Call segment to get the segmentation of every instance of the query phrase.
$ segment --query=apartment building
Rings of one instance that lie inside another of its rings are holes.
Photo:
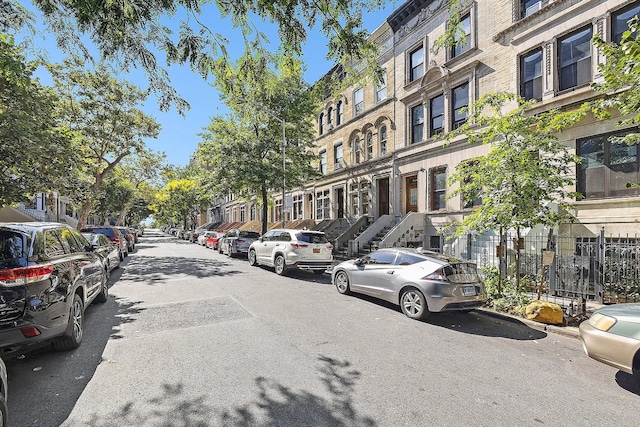
[[[422,238],[426,246],[437,247],[443,226],[471,212],[479,202],[446,197],[453,188],[446,181],[458,164],[488,151],[488,147],[470,145],[464,137],[447,144],[437,135],[456,129],[468,119],[465,109],[482,95],[502,91],[512,92],[537,101],[531,113],[557,108],[571,108],[602,95],[591,88],[591,83],[602,79],[597,65],[605,60],[591,40],[596,32],[608,41],[620,40],[630,18],[640,13],[640,0],[549,0],[545,1],[515,0],[469,1],[460,14],[462,32],[456,45],[437,48],[435,42],[446,31],[449,12],[446,0],[411,0],[401,4],[370,36],[380,47],[379,63],[386,74],[384,80],[350,87],[337,96],[328,96],[316,116],[317,136],[315,142],[322,178],[297,189],[288,189],[291,199],[287,220],[313,219],[316,223],[329,219],[356,219],[365,215],[374,220],[390,215],[398,221],[413,212],[424,214]],[[560,232],[594,237],[605,226],[610,233],[637,233],[640,229],[640,190],[628,184],[640,182],[640,171],[637,147],[612,143],[607,138],[630,131],[616,127],[617,118],[601,121],[590,116],[560,136],[561,140],[583,160],[575,167],[576,188],[584,197],[575,203],[577,222],[561,227]],[[283,202],[281,194],[276,190],[268,221],[280,223]],[[341,79],[342,68],[335,65],[323,78]],[[233,214],[233,207],[229,206],[228,221],[254,215]]]

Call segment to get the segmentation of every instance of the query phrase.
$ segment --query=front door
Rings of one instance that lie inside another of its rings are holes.
[[[386,178],[378,180],[378,217],[389,214],[389,178]]]
[[[339,188],[335,190],[337,210],[337,218],[344,218],[344,207],[345,203],[344,196],[344,190],[343,188]]]
[[[417,212],[418,198],[417,180],[417,176],[414,175],[406,178],[405,199],[405,213],[412,212]]]

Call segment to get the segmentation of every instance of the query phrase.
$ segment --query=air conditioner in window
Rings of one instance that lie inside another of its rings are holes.
[[[530,15],[538,11],[542,8],[542,1],[538,1],[527,8],[525,12],[525,17]]]
[[[328,126],[328,130],[332,130],[334,127],[335,126],[331,123],[329,123]]]

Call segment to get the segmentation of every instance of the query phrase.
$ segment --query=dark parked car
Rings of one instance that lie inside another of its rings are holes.
[[[84,333],[84,310],[92,301],[105,302],[108,296],[107,279],[99,255],[93,252],[91,246],[79,232],[64,224],[33,222],[29,223],[0,223],[0,349],[14,349],[26,345],[51,340],[54,350],[68,350],[80,346]]]
[[[112,242],[104,235],[95,233],[82,233],[83,235],[92,246],[95,252],[101,257],[103,264],[108,275],[115,269],[119,267],[120,263],[120,250],[116,243]]]
[[[128,256],[128,242],[124,235],[119,231],[119,229],[113,226],[87,226],[80,230],[84,232],[101,234],[105,235],[111,241],[117,243],[120,249],[120,259],[121,261]]]

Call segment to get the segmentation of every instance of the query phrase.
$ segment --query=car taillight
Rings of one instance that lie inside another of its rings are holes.
[[[329,244],[327,245],[327,249],[332,250],[333,249],[333,245]]]
[[[28,327],[24,327],[20,329],[22,333],[25,338],[29,338],[37,336],[41,334],[41,333],[36,327],[30,326]]]
[[[308,244],[302,243],[290,243],[291,247],[295,249],[300,248],[305,248],[309,246]]]
[[[239,243],[243,242],[246,240],[240,239],[236,239],[236,242]]]
[[[45,264],[47,265],[42,265],[12,269],[8,270],[0,271],[0,283],[7,285],[22,285],[48,279],[53,271],[53,264]]]
[[[441,268],[422,278],[422,280],[433,280],[444,281],[448,281],[443,268]]]

